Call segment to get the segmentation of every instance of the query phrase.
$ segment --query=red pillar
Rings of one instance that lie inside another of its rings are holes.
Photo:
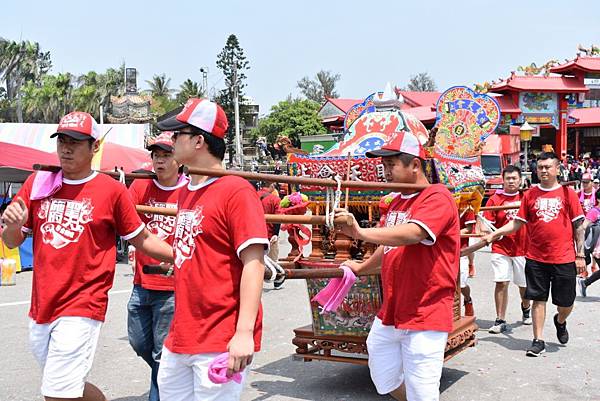
[[[575,131],[575,159],[578,159],[579,157],[580,139],[580,134],[579,130],[575,130],[574,133]]]
[[[568,104],[565,98],[565,94],[558,94],[559,102],[559,129],[557,133],[557,147],[556,152],[562,160],[566,156],[567,152],[567,130],[568,108]]]

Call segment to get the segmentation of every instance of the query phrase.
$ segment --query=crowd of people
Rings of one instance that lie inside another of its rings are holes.
[[[20,246],[27,232],[34,234],[34,268],[29,330],[30,347],[42,370],[41,391],[46,400],[68,400],[105,401],[102,391],[87,381],[106,310],[115,269],[115,235],[121,236],[135,247],[135,273],[128,307],[128,338],[133,350],[150,366],[150,401],[239,400],[253,354],[261,349],[262,321],[261,298],[266,250],[276,261],[279,226],[265,224],[264,213],[278,213],[276,189],[264,183],[258,190],[239,177],[182,176],[180,167],[223,169],[227,118],[219,105],[204,99],[190,99],[181,110],[156,125],[163,132],[148,147],[157,179],[134,181],[128,189],[108,176],[92,171],[91,162],[102,134],[92,115],[75,111],[62,118],[55,134],[61,172],[39,172],[29,177],[3,215],[3,241],[10,247]],[[502,171],[503,187],[489,198],[486,205],[506,207],[476,214],[469,210],[456,214],[455,200],[444,185],[428,183],[423,146],[411,132],[393,134],[381,148],[367,153],[367,157],[381,158],[387,181],[414,185],[393,197],[378,227],[362,228],[347,209],[337,209],[335,214],[354,223],[335,226],[350,237],[379,245],[367,260],[344,262],[356,274],[381,270],[383,302],[367,338],[370,374],[377,391],[400,400],[437,401],[448,334],[453,330],[453,308],[456,286],[459,279],[466,315],[475,315],[468,279],[475,274],[472,261],[459,253],[467,244],[461,233],[482,232],[491,249],[496,315],[490,333],[501,334],[507,329],[508,287],[511,280],[519,287],[522,322],[533,327],[533,340],[525,355],[535,357],[545,352],[544,327],[548,297],[557,308],[553,321],[560,344],[569,343],[567,320],[573,308],[578,285],[582,294],[600,277],[592,262],[600,258],[600,247],[594,246],[600,236],[600,193],[592,186],[599,166],[584,160],[580,192],[560,183],[564,165],[553,152],[543,152],[535,159],[535,174],[540,184],[524,191],[520,188],[522,173],[518,166],[509,166]],[[135,205],[178,209],[176,216],[138,214]],[[165,274],[151,275],[143,267],[164,263]]]

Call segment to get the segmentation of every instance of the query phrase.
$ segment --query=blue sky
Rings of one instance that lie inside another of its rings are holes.
[[[439,89],[459,84],[471,84],[507,76],[520,65],[535,62],[539,65],[552,58],[562,60],[575,56],[577,44],[600,44],[600,1],[519,1],[344,1],[178,1],[38,1],[18,0],[4,3],[0,37],[38,41],[44,50],[51,51],[55,72],[83,73],[92,70],[100,71],[125,61],[127,66],[139,69],[138,86],[146,88],[144,80],[163,72],[170,78],[173,89],[188,77],[201,83],[200,66],[209,66],[208,86],[221,89],[224,82],[214,63],[229,34],[236,33],[250,63],[246,93],[257,100],[263,113],[289,94],[297,95],[296,82],[306,75],[312,76],[322,68],[342,75],[337,87],[340,97],[363,98],[376,90],[382,90],[387,80],[399,86],[405,85],[411,74],[426,71],[435,79]]]

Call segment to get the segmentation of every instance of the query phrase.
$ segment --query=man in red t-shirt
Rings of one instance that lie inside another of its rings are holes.
[[[243,385],[233,380],[222,384],[211,383],[207,376],[209,364],[219,354],[228,352],[228,376],[239,372],[244,378],[254,353],[259,351],[262,331],[262,312],[260,304],[264,274],[264,251],[269,245],[262,206],[256,191],[246,180],[232,176],[217,178],[192,174],[190,183],[180,190],[173,246],[175,257],[175,312],[169,333],[164,343],[158,378],[161,399],[172,401],[213,400],[234,400],[240,398]],[[174,153],[177,161],[191,168],[209,168],[221,170],[225,151],[224,137],[228,127],[226,115],[220,106],[205,99],[189,99],[179,114],[157,123],[160,130],[174,130]]]
[[[452,330],[454,296],[459,267],[460,240],[458,215],[455,202],[449,191],[442,185],[437,184],[420,191],[406,190],[394,198],[389,206],[384,227],[360,228],[355,219],[352,226],[338,226],[340,230],[354,238],[380,245],[369,259],[361,263],[353,261],[344,262],[356,273],[371,272],[380,266],[383,289],[383,299],[382,306],[371,328],[367,341],[371,376],[379,394],[390,394],[397,399],[420,400],[439,400],[439,385],[448,333]],[[388,142],[379,150],[367,152],[367,157],[381,157],[387,180],[391,182],[429,185],[423,170],[425,155],[422,146],[412,133],[398,132],[391,136]],[[335,216],[346,216],[351,215],[344,209],[338,209]]]
[[[525,270],[527,286],[524,298],[533,300],[532,313],[534,339],[531,346],[525,353],[529,356],[538,356],[545,351],[545,343],[543,339],[543,326],[545,321],[546,303],[551,290],[552,302],[558,307],[553,319],[559,342],[564,345],[568,342],[569,336],[566,325],[566,320],[572,310],[576,295],[576,273],[585,271],[584,238],[584,214],[575,192],[570,188],[558,184],[559,160],[554,152],[542,152],[537,159],[537,173],[541,184],[528,190],[523,196],[519,211],[513,220],[483,239],[489,243],[519,230],[526,223],[528,239]]]
[[[519,287],[521,299],[522,322],[526,325],[532,325],[531,312],[531,302],[525,298],[526,283],[525,268],[526,226],[513,234],[507,235],[492,244],[491,261],[495,285],[494,297],[496,310],[496,318],[493,326],[489,329],[490,333],[499,334],[507,330],[505,317],[508,301],[508,287],[511,280]],[[503,185],[503,190],[495,193],[488,200],[485,206],[519,206],[522,198],[519,188],[521,181],[521,171],[517,166],[509,165],[502,171]],[[492,227],[501,227],[516,217],[518,209],[508,209],[506,210],[491,210],[485,211],[483,216]],[[491,231],[487,226],[480,231]]]
[[[46,400],[79,399],[86,401],[104,401],[105,397],[99,389],[86,381],[97,345],[100,327],[105,318],[108,300],[108,292],[112,285],[115,269],[116,244],[115,239],[117,234],[151,256],[166,262],[173,261],[171,247],[148,231],[138,216],[125,186],[108,176],[93,171],[91,165],[93,156],[99,150],[100,128],[90,114],[81,112],[72,112],[62,118],[53,137],[57,137],[57,153],[61,167],[60,173],[39,172],[29,177],[3,216],[6,227],[3,233],[3,241],[11,248],[19,246],[25,239],[24,231],[32,233],[34,238],[34,265],[30,313],[29,338],[32,351],[43,371],[41,391]]]
[[[143,266],[156,264],[160,262],[139,251],[135,251],[134,285],[128,305],[128,336],[130,344],[136,353],[146,361],[151,368],[151,384],[149,394],[149,401],[159,401],[157,377],[164,339],[168,333],[174,311],[174,280],[171,269],[167,276],[143,273]],[[154,171],[157,176],[157,180],[140,179],[133,181],[129,189],[134,204],[177,209],[179,189],[188,182],[186,177],[179,174],[179,165],[173,155],[172,132],[164,132],[152,141],[149,146]],[[143,214],[139,215],[149,231],[168,243],[172,244],[175,225],[175,217],[155,214]]]

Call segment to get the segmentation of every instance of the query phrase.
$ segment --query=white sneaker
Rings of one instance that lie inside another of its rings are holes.
[[[489,329],[489,333],[496,334],[500,334],[506,331],[507,328],[506,323],[504,320],[496,319],[494,325]]]

